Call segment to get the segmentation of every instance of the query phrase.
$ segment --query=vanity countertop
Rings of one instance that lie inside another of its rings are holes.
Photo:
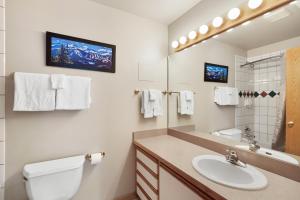
[[[184,177],[190,177],[201,185],[204,185],[211,190],[227,199],[234,200],[238,200],[242,199],[245,200],[283,200],[294,200],[299,199],[300,193],[300,183],[256,167],[260,171],[265,175],[268,180],[268,185],[265,189],[253,191],[251,191],[236,189],[221,185],[211,181],[200,175],[192,166],[192,160],[195,156],[208,154],[213,155],[221,155],[215,152],[199,146],[174,137],[169,135],[161,135],[152,137],[137,139],[134,140],[135,145],[149,153],[163,163],[176,169]]]

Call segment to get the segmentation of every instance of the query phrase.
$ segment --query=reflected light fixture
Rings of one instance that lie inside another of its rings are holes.
[[[242,24],[242,26],[246,26],[250,24],[252,22],[250,20],[245,22]]]
[[[235,29],[231,28],[226,31],[227,32],[231,32]]]
[[[222,17],[215,17],[212,24],[215,28],[219,28],[223,23],[223,21],[224,21]]]
[[[197,36],[197,35],[196,31],[191,31],[188,36],[190,40],[191,39],[192,40],[196,38]]]
[[[219,37],[219,35],[213,35],[215,36],[211,37],[215,39]]]
[[[228,12],[227,16],[230,20],[234,20],[238,18],[240,15],[241,14],[241,10],[238,8],[233,8]]]
[[[262,5],[263,1],[264,0],[249,0],[248,3],[248,7],[253,10],[258,8]]]
[[[173,40],[171,47],[172,45],[172,48],[176,49],[179,45],[179,43],[176,39],[174,42]]]
[[[200,26],[199,30],[200,34],[205,35],[208,31],[209,29],[207,25],[204,25]]]
[[[179,40],[180,44],[182,44],[183,45],[187,43],[187,37],[186,36],[182,36],[182,38],[181,36]]]

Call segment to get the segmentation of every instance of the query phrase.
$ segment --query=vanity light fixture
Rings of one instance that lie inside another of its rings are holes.
[[[241,12],[242,11],[238,8],[233,8],[228,12],[227,17],[231,20],[235,20],[240,16]]]
[[[191,31],[188,36],[189,39],[192,40],[196,38],[197,36],[197,35],[196,31]]]
[[[249,0],[248,3],[248,7],[253,10],[258,8],[262,5],[263,1],[264,0]]]
[[[264,15],[266,18],[273,15],[274,10],[289,4],[294,4],[300,7],[300,0],[248,0],[239,6],[234,7],[228,11],[225,15],[220,15],[216,17],[212,20],[211,25],[204,24],[199,27],[198,31],[191,31],[187,36],[183,36],[175,42],[172,43],[172,47],[174,48],[174,52],[178,52],[190,47],[198,43],[205,43],[204,41],[211,37],[216,38],[219,36],[213,36],[225,32],[232,32],[234,27],[239,26],[241,22],[243,26],[248,26],[251,22],[250,20]],[[271,14],[268,12],[272,12]]]
[[[292,5],[297,3],[297,1],[295,0],[290,3],[288,4]]]
[[[177,49],[175,48],[179,47],[179,43],[176,39],[175,41],[173,41],[171,46],[172,46],[173,49]]]
[[[203,35],[204,35],[208,32],[209,28],[207,25],[201,25],[199,29],[200,34]]]
[[[215,17],[212,23],[212,25],[216,28],[222,27],[220,26],[222,25],[224,21],[222,17]]]
[[[242,26],[246,26],[250,24],[252,22],[250,20],[245,22],[242,24]]]
[[[181,36],[179,40],[180,44],[182,44],[183,45],[187,43],[187,37],[186,36],[182,36],[182,38]]]

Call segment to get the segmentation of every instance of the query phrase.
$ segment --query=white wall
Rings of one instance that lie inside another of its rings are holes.
[[[292,38],[282,41],[277,42],[272,44],[260,47],[253,49],[247,51],[247,57],[253,57],[260,56],[265,54],[269,54],[270,53],[279,51],[289,49],[287,48],[300,47],[300,36],[298,37]]]
[[[6,153],[7,154],[5,200],[19,200],[26,199],[26,195],[22,175],[22,168],[27,163],[35,162],[100,151],[106,151],[106,157],[100,165],[92,167],[88,165],[85,166],[83,180],[79,192],[74,199],[81,200],[85,199],[94,200],[109,200],[135,191],[134,154],[132,146],[132,132],[136,130],[142,130],[166,127],[167,123],[166,109],[164,115],[156,119],[144,120],[139,113],[139,97],[133,93],[135,88],[154,88],[166,90],[166,66],[159,68],[154,72],[162,75],[156,81],[138,81],[138,63],[156,62],[167,56],[168,31],[166,26],[136,16],[122,11],[103,6],[92,1],[82,0],[8,0],[6,14],[7,20],[7,66],[6,75],[8,76],[17,71],[43,73],[61,73],[72,75],[88,76],[92,78],[92,109],[81,111],[30,112],[12,112],[13,90],[12,76],[8,78],[6,90],[6,101],[7,119],[6,123],[7,141]],[[45,66],[45,30],[102,42],[115,44],[117,48],[116,63],[116,74],[79,70]],[[163,104],[166,108],[166,98]]]
[[[217,86],[228,86],[235,87],[235,55],[246,56],[246,51],[230,45],[211,39],[204,44],[200,44],[196,46],[170,56],[169,67],[169,86],[171,91],[190,90],[196,92],[195,99],[195,114],[191,117],[181,116],[177,114],[177,95],[173,95],[169,97],[169,126],[173,127],[185,125],[195,124],[197,130],[208,132],[223,129],[233,128],[235,125],[235,106],[219,106],[214,103],[214,88]],[[215,64],[225,65],[229,67],[229,76],[227,84],[221,83],[204,82],[204,62],[216,63]]]

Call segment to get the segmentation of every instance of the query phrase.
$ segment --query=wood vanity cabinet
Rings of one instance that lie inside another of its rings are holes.
[[[208,194],[199,195],[196,188],[186,180],[185,180],[162,163],[161,163],[155,158],[138,147],[136,150],[136,190],[138,197],[142,200],[211,200],[215,198],[209,198]]]

